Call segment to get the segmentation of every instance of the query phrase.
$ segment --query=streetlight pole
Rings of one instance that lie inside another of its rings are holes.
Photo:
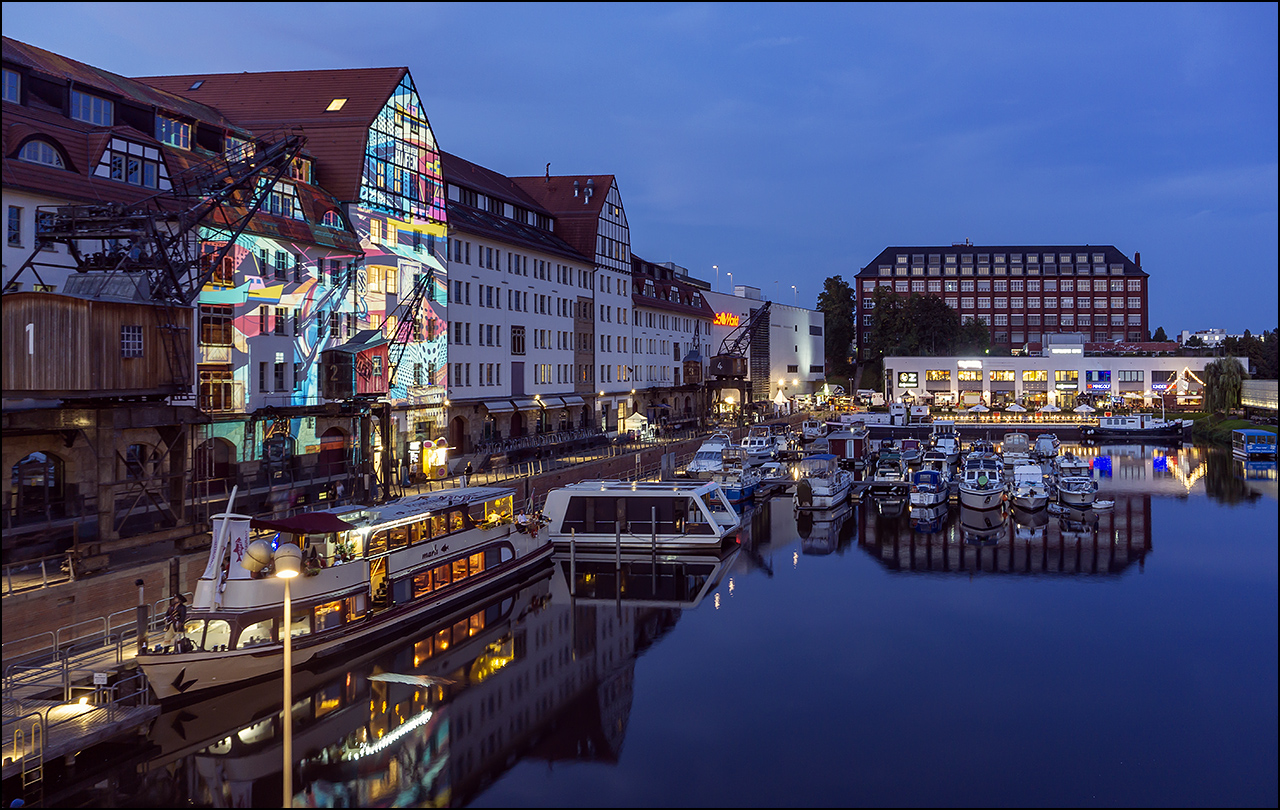
[[[297,545],[289,543],[280,545],[274,556],[276,576],[284,580],[283,627],[283,753],[283,807],[292,807],[293,788],[292,779],[292,666],[291,643],[291,604],[290,581],[300,573],[301,551]]]
[[[793,292],[793,303],[798,307],[798,291],[796,285],[791,285]]]
[[[713,270],[715,270],[716,278],[715,286],[718,287],[718,265],[713,265]]]
[[[731,293],[733,290],[733,276],[732,272],[727,272],[727,274],[729,281],[731,289]]]

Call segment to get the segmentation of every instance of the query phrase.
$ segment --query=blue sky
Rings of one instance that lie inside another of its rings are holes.
[[[41,4],[5,2],[3,34],[126,76],[408,65],[442,148],[508,175],[595,173],[616,174],[629,218],[633,250],[647,260],[676,262],[707,279],[755,285],[780,302],[813,305],[826,276],[850,278],[886,246],[924,244],[1113,244],[1151,273],[1151,327],[1259,331],[1277,326],[1277,4],[1134,5],[590,4]]]

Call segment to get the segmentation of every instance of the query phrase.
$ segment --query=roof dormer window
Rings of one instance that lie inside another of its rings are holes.
[[[336,211],[330,210],[324,213],[321,221],[321,225],[337,229],[345,229],[340,215]]]
[[[159,149],[118,138],[112,138],[94,172],[96,176],[148,188],[167,190],[171,188],[168,172]]]
[[[190,149],[191,124],[161,115],[156,115],[156,138],[163,143],[179,148]]]
[[[17,71],[5,68],[3,70],[3,100],[15,103],[20,103],[21,91],[21,76]]]
[[[61,169],[66,168],[59,150],[47,141],[37,139],[27,142],[18,153],[18,159],[27,162]]]
[[[111,101],[75,90],[71,90],[71,118],[80,121],[100,126],[111,127],[114,123],[114,105]]]

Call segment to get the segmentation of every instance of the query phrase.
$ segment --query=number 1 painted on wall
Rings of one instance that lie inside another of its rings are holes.
[[[29,356],[34,354],[34,323],[28,323],[25,328],[28,339],[28,354]]]

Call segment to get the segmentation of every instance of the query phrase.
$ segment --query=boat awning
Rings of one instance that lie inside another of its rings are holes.
[[[562,397],[566,406],[584,405],[585,403],[582,397],[577,395],[570,395]]]
[[[518,399],[512,401],[516,410],[531,410],[540,406],[538,402],[532,399]]]
[[[306,534],[320,534],[349,531],[355,529],[353,525],[330,513],[324,512],[304,513],[280,520],[251,519],[250,528],[301,535]]]
[[[498,401],[487,401],[483,403],[487,410],[491,413],[502,413],[513,412],[515,408],[510,401],[504,400]]]

